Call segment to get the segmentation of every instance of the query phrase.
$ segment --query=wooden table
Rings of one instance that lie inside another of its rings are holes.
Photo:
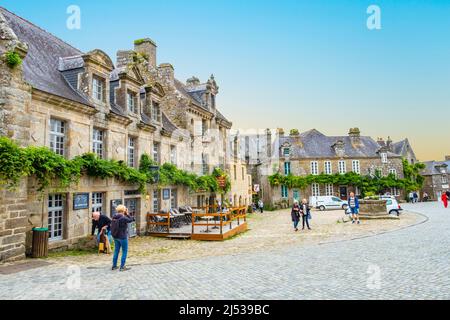
[[[202,232],[206,233],[210,233],[211,231],[209,229],[209,221],[210,221],[215,217],[211,216],[205,216],[201,217],[202,220],[206,220],[207,222],[207,229],[204,231]]]

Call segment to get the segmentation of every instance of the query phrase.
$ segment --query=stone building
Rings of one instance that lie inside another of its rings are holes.
[[[450,190],[450,156],[446,156],[444,161],[432,161],[424,162],[425,166],[426,166],[424,170],[422,170],[421,174],[425,179],[423,188],[421,191],[421,197],[423,197],[423,193],[425,192],[429,195],[431,200],[440,200],[442,192],[445,191]]]
[[[380,146],[381,147],[387,147],[390,152],[400,155],[405,159],[411,164],[414,164],[418,162],[418,160],[410,143],[408,139],[407,138],[398,142],[393,142],[389,136],[388,138],[385,142],[383,138],[378,138],[377,142]]]
[[[157,65],[157,46],[151,39],[136,40],[133,49],[118,51],[115,65],[109,56],[99,49],[84,53],[22,18],[0,7],[0,133],[25,146],[44,146],[69,159],[79,155],[92,152],[105,159],[121,160],[132,167],[138,167],[141,154],[149,154],[158,164],[173,163],[179,168],[202,175],[209,174],[218,166],[232,176],[230,167],[236,165],[229,153],[229,131],[233,125],[217,110],[216,99],[219,89],[213,75],[204,84],[194,77],[183,83],[176,79],[173,66],[166,63]],[[50,249],[70,247],[90,232],[91,212],[99,211],[111,216],[117,204],[124,203],[136,218],[136,233],[143,234],[146,230],[146,214],[183,205],[202,206],[207,204],[211,195],[204,192],[196,194],[181,186],[166,186],[164,192],[155,186],[149,186],[147,195],[142,195],[134,185],[128,185],[114,179],[98,179],[83,177],[77,185],[63,192],[53,187],[43,194],[37,191],[36,181],[32,178],[22,181],[19,189],[13,193],[0,188],[0,261],[21,259],[31,246],[31,230],[35,227],[50,227]],[[246,198],[248,194],[248,182],[233,185],[233,192],[226,197]],[[17,52],[23,60],[22,64],[13,68],[7,65],[4,58],[5,52]],[[74,209],[74,199],[80,195],[88,195],[88,206],[83,209]]]
[[[347,185],[322,185],[314,184],[302,190],[298,189],[289,189],[285,186],[271,187],[267,178],[277,172],[286,175],[305,176],[310,175],[329,174],[353,172],[364,175],[374,174],[378,171],[383,175],[395,174],[398,178],[403,178],[403,171],[402,156],[391,151],[389,147],[380,145],[370,137],[361,136],[359,128],[352,128],[347,136],[326,136],[315,129],[302,133],[294,130],[287,136],[282,129],[274,130],[266,130],[264,134],[248,135],[242,138],[246,146],[241,150],[252,170],[254,183],[260,184],[260,195],[265,203],[277,207],[291,205],[294,199],[300,200],[312,196],[326,195],[335,196],[346,200],[351,191],[360,196],[360,190]],[[393,195],[401,196],[401,190],[389,190]],[[255,148],[264,144],[264,148],[255,152]],[[256,154],[257,159],[253,158]]]

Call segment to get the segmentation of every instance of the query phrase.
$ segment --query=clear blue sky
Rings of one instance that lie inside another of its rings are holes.
[[[218,102],[223,113],[234,122],[235,128],[297,128],[302,131],[315,128],[327,134],[346,134],[350,127],[359,126],[363,134],[375,137],[391,135],[396,140],[409,136],[421,160],[439,159],[450,152],[450,1],[377,0],[365,1],[350,0],[332,1],[204,0],[125,1],[45,0],[36,1],[1,0],[0,5],[31,21],[84,51],[99,48],[111,55],[114,61],[118,49],[131,49],[133,40],[150,36],[158,45],[158,63],[169,62],[174,65],[177,78],[183,81],[193,75],[205,80],[213,72],[221,88],[221,92]],[[73,3],[82,9],[82,30],[67,30],[66,25],[66,9]],[[366,26],[367,6],[375,4],[381,8],[382,30],[369,31]]]

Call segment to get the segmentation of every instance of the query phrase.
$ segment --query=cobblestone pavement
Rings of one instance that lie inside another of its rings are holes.
[[[409,211],[421,213],[428,218],[411,227],[374,236],[319,245],[288,246],[264,251],[157,264],[142,264],[133,266],[131,271],[123,273],[109,271],[109,265],[94,267],[62,266],[57,264],[12,275],[0,275],[0,299],[450,299],[450,209],[446,210],[436,202],[403,206]]]

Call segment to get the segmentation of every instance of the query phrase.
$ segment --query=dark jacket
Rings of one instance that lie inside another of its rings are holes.
[[[113,220],[118,220],[119,227],[118,228],[118,234],[113,238],[118,239],[127,239],[128,237],[128,224],[134,222],[135,218],[129,216],[121,215],[123,214],[118,214],[113,217]]]
[[[300,208],[302,216],[303,215],[310,215],[311,208],[310,208],[309,204],[306,204],[306,213],[305,210],[303,208],[303,204],[300,204]]]
[[[104,215],[100,215],[100,217],[98,221],[94,220],[92,220],[92,233],[90,234],[94,235],[95,233],[95,229],[98,228],[99,233],[100,233],[103,227],[106,226],[107,226],[107,231],[111,231],[110,230],[111,219],[108,217]]]
[[[293,222],[298,221],[299,221],[300,217],[300,209],[299,205],[293,205],[291,212],[291,217]]]
[[[450,191],[446,191],[446,194],[449,199],[450,199]]]

